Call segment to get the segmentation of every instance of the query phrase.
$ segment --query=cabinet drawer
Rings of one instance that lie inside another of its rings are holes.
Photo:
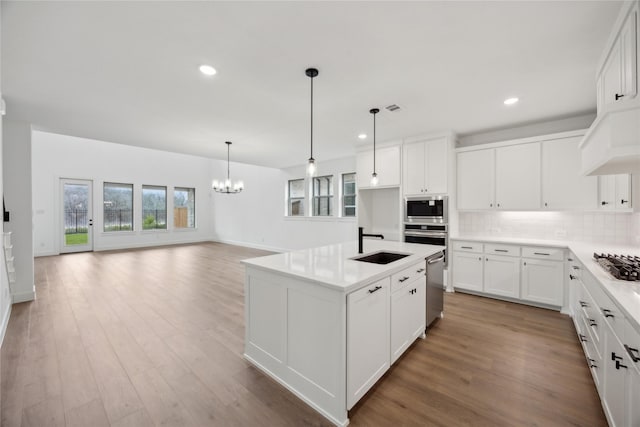
[[[520,255],[520,246],[509,245],[497,244],[486,244],[484,248],[484,254],[490,254],[501,255],[519,257]]]
[[[424,276],[426,272],[426,261],[421,261],[410,266],[391,276],[391,291],[394,292],[401,288],[404,285]]]
[[[468,252],[483,253],[483,243],[463,241],[454,241],[453,246],[453,251],[463,251]]]
[[[569,278],[572,280],[581,280],[584,267],[571,252],[567,258],[568,266],[568,273],[570,276]]]
[[[364,287],[347,295],[347,299],[348,303],[355,303],[375,293],[384,293],[385,289],[389,289],[389,278],[387,277]]]
[[[522,257],[541,259],[545,259],[562,261],[564,258],[564,250],[560,248],[534,247],[522,247]]]

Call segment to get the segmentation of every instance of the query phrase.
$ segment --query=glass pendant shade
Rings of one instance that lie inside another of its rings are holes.
[[[212,185],[212,189],[216,192],[228,194],[232,194],[241,192],[244,188],[244,185],[242,181],[240,181],[233,183],[230,178],[230,162],[229,153],[231,142],[228,141],[224,143],[227,144],[227,175],[226,179],[221,181],[213,180]]]

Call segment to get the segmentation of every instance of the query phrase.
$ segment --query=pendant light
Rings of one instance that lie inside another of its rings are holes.
[[[212,184],[213,190],[220,193],[233,194],[241,192],[244,188],[243,181],[238,181],[234,185],[230,179],[229,168],[230,161],[229,157],[230,147],[233,142],[226,141],[225,143],[227,146],[227,176],[226,180],[222,181],[214,180]]]
[[[369,111],[373,116],[373,171],[371,181],[371,186],[378,186],[378,179],[376,171],[376,114],[380,111],[378,108],[374,108]]]
[[[311,177],[315,175],[316,171],[315,159],[313,157],[313,79],[318,76],[319,72],[316,68],[309,68],[304,72],[311,79],[311,89],[310,106],[311,104],[310,113],[310,157],[308,160],[307,170],[307,174]]]

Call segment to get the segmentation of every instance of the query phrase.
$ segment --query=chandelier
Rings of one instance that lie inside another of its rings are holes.
[[[227,144],[227,176],[226,180],[222,181],[214,180],[212,184],[212,189],[216,192],[228,194],[233,194],[241,192],[244,188],[244,185],[242,181],[238,181],[234,184],[230,179],[229,166],[230,162],[229,157],[230,146],[233,142],[226,141],[225,144]]]

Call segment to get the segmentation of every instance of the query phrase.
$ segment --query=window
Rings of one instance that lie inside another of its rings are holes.
[[[313,177],[313,216],[332,216],[332,203],[333,191],[332,176]]]
[[[166,196],[166,187],[160,186],[152,186],[142,185],[142,218],[143,230],[160,229],[167,229],[166,214],[167,203]]]
[[[342,216],[347,217],[354,217],[356,214],[356,173],[348,173],[342,175],[342,199],[343,211]]]
[[[304,179],[298,179],[294,180],[288,180],[288,216],[304,216],[304,202],[305,194],[304,183]]]
[[[174,228],[195,228],[195,188],[180,188],[176,187],[174,190]]]
[[[104,232],[130,231],[133,230],[133,184],[129,184],[111,183],[105,182],[103,188],[103,228]]]

